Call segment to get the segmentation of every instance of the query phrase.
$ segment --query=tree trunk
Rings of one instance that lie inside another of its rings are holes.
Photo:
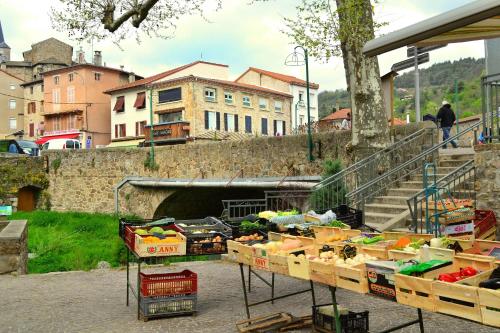
[[[366,42],[374,37],[371,0],[357,0],[357,9],[363,11],[357,15],[362,15],[362,22],[365,22],[368,33],[356,35],[348,35],[347,40],[342,41],[341,46],[342,50],[347,83],[351,98],[352,136],[352,144],[356,160],[359,160],[378,150],[386,147],[389,142],[389,134],[388,121],[384,105],[378,61],[376,57],[365,57],[361,51]],[[339,25],[341,29],[346,26],[346,17],[339,12]],[[347,0],[336,0],[338,8]]]

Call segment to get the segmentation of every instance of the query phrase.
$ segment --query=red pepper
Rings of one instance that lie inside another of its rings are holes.
[[[458,281],[462,279],[464,277],[461,274],[461,272],[454,272],[449,274],[452,276],[453,276],[453,279],[454,277],[456,281]]]
[[[453,283],[457,281],[456,277],[451,274],[440,274],[438,278],[438,280],[445,282],[449,282]]]
[[[464,277],[468,277],[476,275],[478,273],[477,270],[470,266],[460,270],[460,275]]]

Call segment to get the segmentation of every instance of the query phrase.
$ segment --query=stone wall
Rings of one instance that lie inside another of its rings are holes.
[[[500,144],[494,144],[478,145],[474,147],[475,149],[476,182],[475,185],[477,204],[477,209],[486,209],[494,211],[497,218],[497,240],[500,236],[500,155]]]
[[[14,272],[18,274],[26,274],[27,272],[28,249],[27,245],[28,229],[26,220],[19,221],[0,221],[0,274],[10,273]]]

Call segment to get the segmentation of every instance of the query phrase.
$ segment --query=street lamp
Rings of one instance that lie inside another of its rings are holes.
[[[303,106],[303,102],[300,98],[295,105],[295,134],[298,134],[299,132],[298,115],[298,105]]]
[[[308,157],[310,162],[314,160],[312,152],[313,145],[312,138],[311,128],[310,105],[310,92],[309,75],[308,58],[308,54],[307,49],[301,46],[297,46],[294,48],[294,52],[289,55],[288,56],[285,61],[285,65],[290,66],[301,66],[305,65],[306,69],[306,82],[307,104],[308,142]],[[297,49],[303,49],[304,54],[297,52]]]

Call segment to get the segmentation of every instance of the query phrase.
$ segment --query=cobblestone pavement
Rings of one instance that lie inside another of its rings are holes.
[[[122,270],[112,270],[85,272],[56,273],[16,277],[10,276],[0,276],[0,332],[138,332],[142,333],[155,332],[179,333],[210,332],[219,333],[236,332],[234,323],[245,318],[245,313],[238,265],[216,261],[177,264],[159,269],[155,268],[150,270],[177,271],[187,268],[198,273],[199,283],[198,306],[199,312],[197,316],[190,316],[151,320],[146,322],[136,320],[136,305],[131,297],[131,307],[125,307],[125,296],[126,272]],[[417,310],[380,299],[343,290],[338,290],[337,295],[338,302],[354,311],[370,310],[370,332],[376,332],[415,319],[417,315]],[[453,317],[423,312],[426,332],[481,333],[500,332],[499,330]],[[289,312],[295,315],[305,315],[311,312],[311,295],[306,293],[277,301],[274,305],[268,304],[252,308],[252,315],[275,313],[280,311]],[[308,282],[276,275],[277,294],[305,289],[309,286]],[[253,278],[253,289],[250,296],[253,301],[270,296],[270,289],[262,283]],[[316,295],[318,304],[331,303],[327,287],[316,285]],[[418,324],[399,331],[400,332],[418,332]]]

